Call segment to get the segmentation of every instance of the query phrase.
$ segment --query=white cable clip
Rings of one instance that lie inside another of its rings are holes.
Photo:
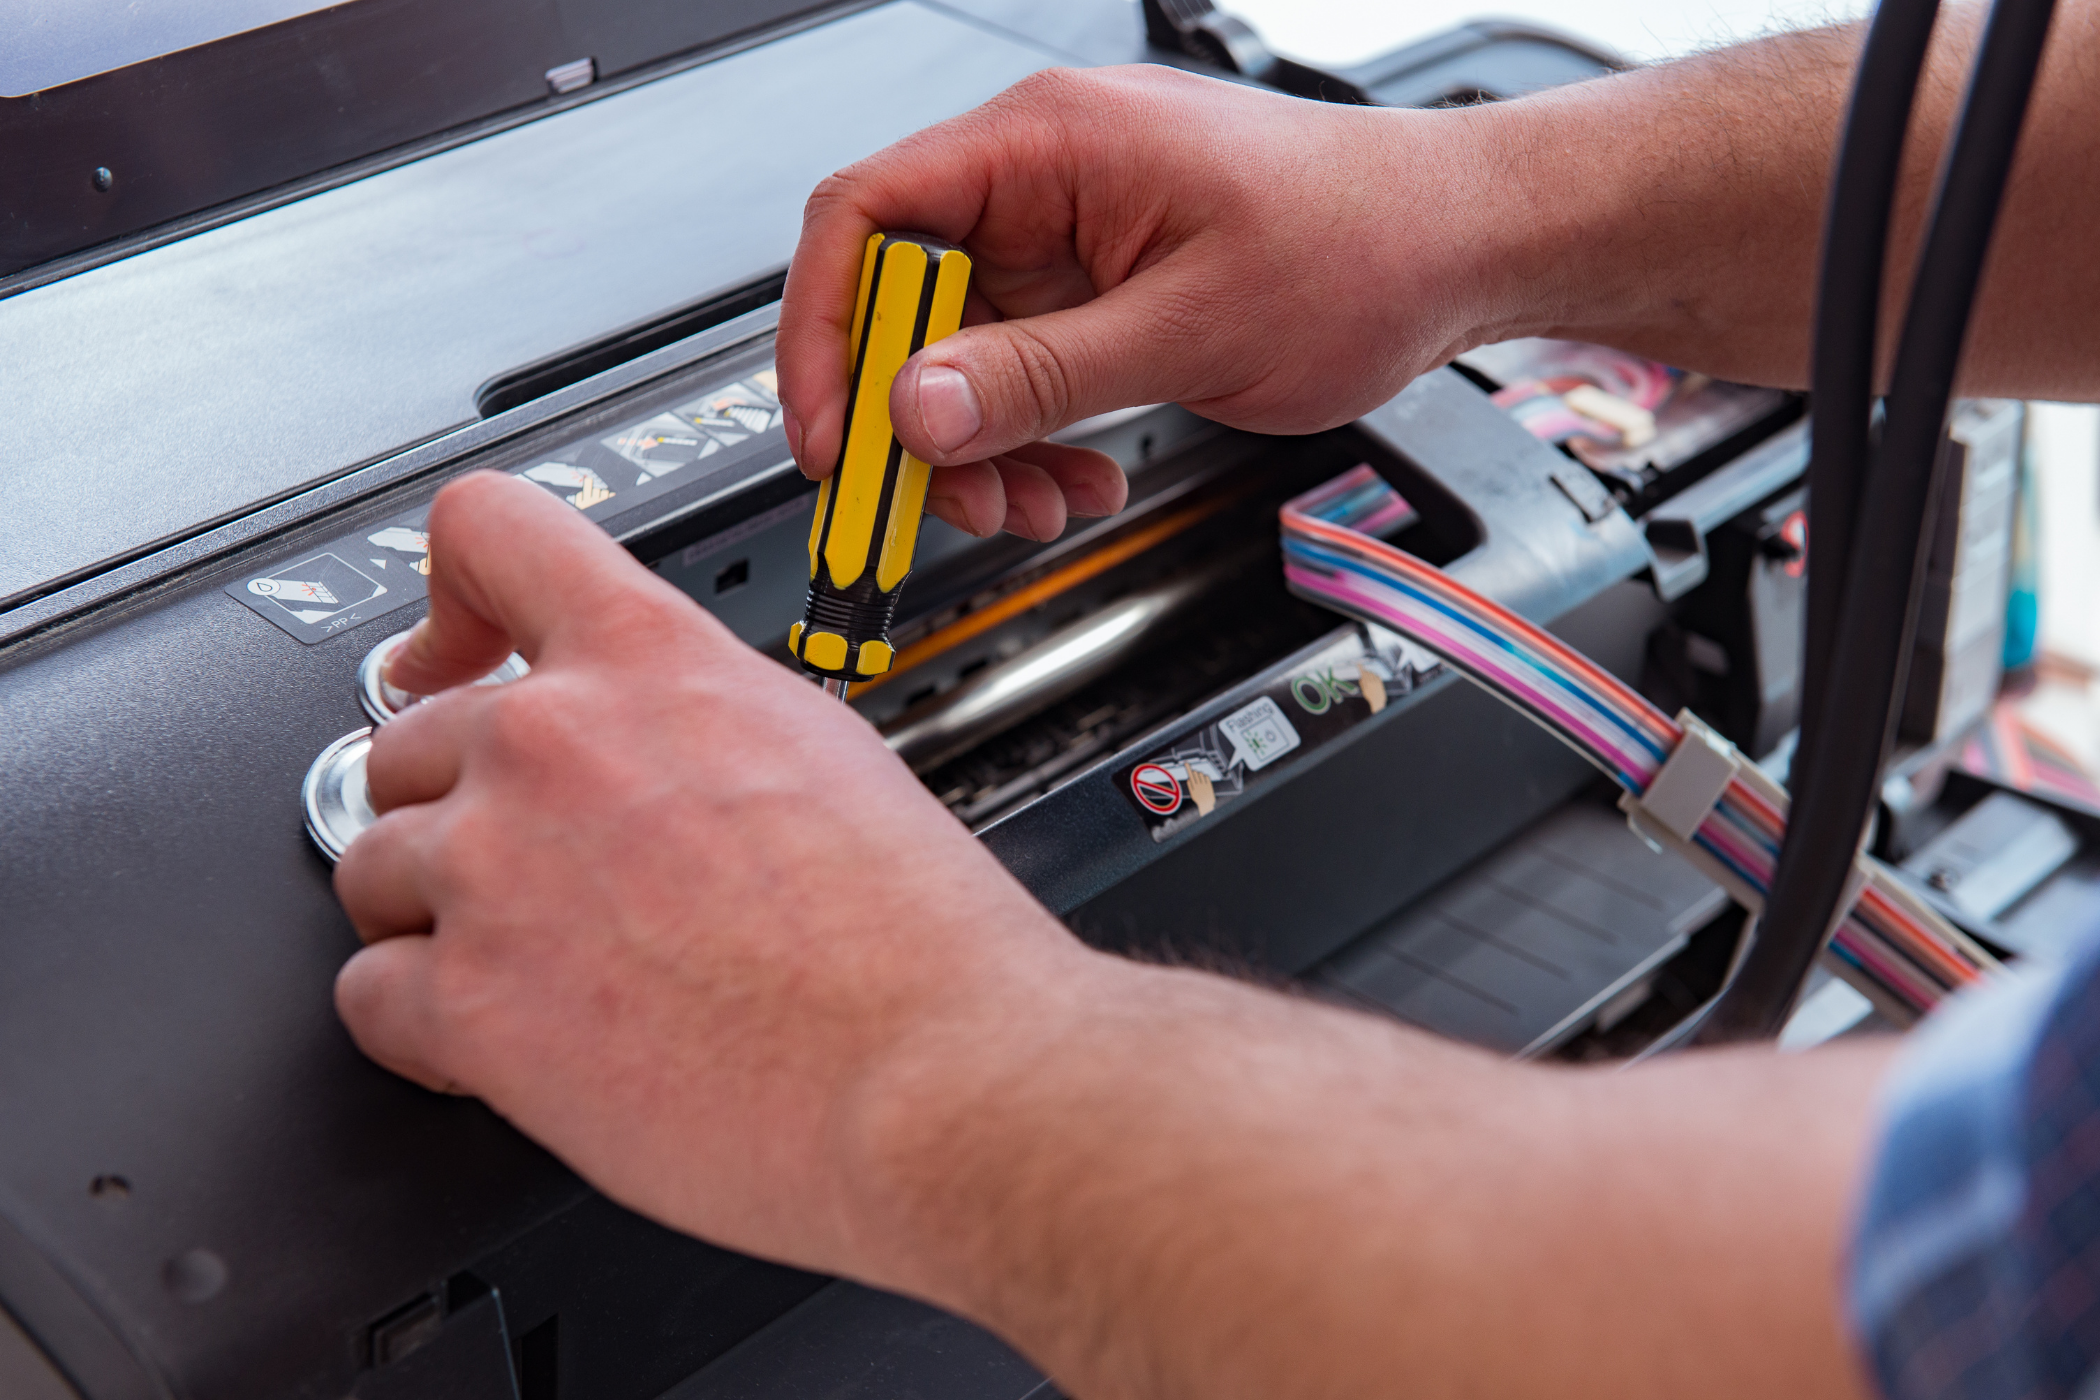
[[[1723,886],[1737,902],[1756,914],[1763,910],[1764,894],[1695,842],[1695,834],[1733,783],[1741,782],[1784,819],[1790,807],[1788,792],[1723,737],[1686,709],[1676,715],[1684,735],[1643,795],[1622,794],[1618,804],[1635,834],[1654,846],[1674,852]],[[1835,919],[1841,922],[1879,865],[1861,854],[1844,888]],[[1928,911],[1927,916],[1937,928],[1947,927]],[[1877,886],[1896,882],[1877,880]],[[1921,910],[1923,901],[1912,901]]]
[[[1757,914],[1763,907],[1763,894],[1693,840],[1732,783],[1742,780],[1784,813],[1786,794],[1727,740],[1686,709],[1675,716],[1684,734],[1643,795],[1622,794],[1617,805],[1627,814],[1629,828],[1652,847],[1678,855],[1724,888],[1737,903]]]
[[[1682,841],[1690,841],[1738,775],[1743,760],[1733,745],[1687,713],[1679,715],[1684,727],[1682,739],[1638,801],[1643,813]]]
[[[1618,805],[1626,814],[1631,831],[1655,848],[1672,852],[1705,874],[1755,917],[1762,915],[1765,895],[1692,839],[1732,784],[1741,783],[1784,819],[1790,806],[1787,791],[1687,709],[1676,716],[1684,735],[1643,795],[1621,794]],[[1863,852],[1856,858],[1824,941],[1847,916],[1869,882],[1891,903],[1901,906],[1911,921],[1932,931],[1944,944],[1962,948],[1981,965],[1990,965],[1990,956],[1952,927],[1920,897]],[[1909,1024],[1918,1014],[1858,969],[1825,951],[1824,965],[1869,997],[1884,1014],[1900,1025]]]

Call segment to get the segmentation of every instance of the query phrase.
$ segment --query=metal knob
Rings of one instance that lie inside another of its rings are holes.
[[[381,641],[366,656],[359,668],[359,698],[361,706],[376,725],[386,723],[407,708],[428,697],[410,693],[388,683],[384,678],[385,666],[406,642],[411,631],[401,631]],[[531,669],[523,658],[514,653],[493,671],[473,684],[480,685],[499,685],[522,679]]]

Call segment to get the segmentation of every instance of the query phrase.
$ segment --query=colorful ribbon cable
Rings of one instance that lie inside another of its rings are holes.
[[[1293,593],[1347,615],[1398,632],[1439,654],[1446,662],[1562,739],[1638,801],[1686,735],[1683,726],[1576,650],[1437,569],[1376,537],[1415,518],[1403,499],[1366,464],[1284,505],[1281,512],[1286,580]],[[1876,861],[1864,860],[1867,878],[1829,945],[1840,963],[1895,1008],[1922,1015],[1949,992],[1987,976],[1998,965],[1987,952],[1955,930]],[[1758,906],[1772,876],[1786,822],[1786,795],[1745,762],[1689,841],[1741,900]]]

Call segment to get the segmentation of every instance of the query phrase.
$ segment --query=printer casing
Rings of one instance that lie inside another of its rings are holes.
[[[803,195],[826,172],[1052,64],[1161,60],[1122,1],[923,0],[750,11],[734,24],[715,6],[554,4],[455,71],[481,98],[406,112],[354,63],[341,79],[398,126],[368,123],[336,147],[299,145],[316,52],[400,5],[358,4],[0,103],[0,168],[26,172],[0,256],[0,455],[13,488],[0,539],[0,1185],[0,1391],[26,1397],[372,1400],[693,1400],[783,1396],[1047,1397],[1051,1385],[996,1338],[917,1303],[716,1249],[624,1212],[477,1102],[427,1094],[365,1061],[332,1014],[332,978],[357,943],[301,824],[300,779],[324,745],[362,724],[354,678],[366,651],[422,613],[410,582],[303,635],[245,585],[415,514],[460,471],[550,460],[675,402],[763,371]],[[1543,985],[1498,984],[1484,943],[1441,954],[1415,928],[1434,893],[1579,840],[1647,872],[1649,856],[1578,813],[1591,770],[1523,717],[1445,674],[1292,754],[1230,806],[1158,840],[1128,790],[1129,767],[1361,641],[1336,618],[982,826],[982,839],[1047,906],[1100,946],[1247,967],[1521,1054],[1564,1045],[1717,914],[1710,885],[1653,871],[1654,936],[1570,960]],[[1454,574],[1635,680],[1666,609],[1648,533],[1454,369],[1442,369],[1351,426],[1303,440],[1227,432],[1170,407],[1095,437],[1132,469],[1136,515],[1239,480],[1373,460],[1418,507]],[[767,430],[644,501],[592,513],[639,556],[766,650],[797,611],[810,490]],[[1498,97],[1608,71],[1607,58],[1551,36],[1476,24],[1362,67],[1349,80],[1391,103]],[[123,101],[156,111],[185,80],[245,64],[282,91],[283,142],[227,137],[248,167],[155,173],[154,134],[123,120]],[[976,542],[932,524],[902,624],[1123,526],[1081,523],[1052,546]],[[1794,427],[1719,468],[1685,568],[1703,535],[1797,484],[1805,451]],[[547,97],[534,86],[585,32],[602,41],[592,87]],[[101,206],[75,179],[100,149],[128,206]],[[100,129],[73,119],[92,99],[118,105]],[[1404,989],[1389,983],[1407,957],[1428,968]]]

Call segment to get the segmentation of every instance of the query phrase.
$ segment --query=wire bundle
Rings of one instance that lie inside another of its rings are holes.
[[[1686,735],[1683,726],[1569,646],[1420,560],[1376,538],[1366,527],[1413,517],[1410,509],[1369,465],[1363,465],[1286,504],[1281,511],[1286,582],[1300,597],[1411,638],[1560,738],[1638,800]],[[1831,944],[1834,953],[1890,1010],[1921,1015],[1951,991],[1978,980],[1996,966],[1990,955],[1948,925],[1877,863],[1868,861],[1868,878]],[[1748,902],[1761,903],[1777,861],[1787,822],[1786,795],[1753,767],[1744,767],[1694,834],[1692,843]]]
[[[1660,363],[1607,348],[1572,342],[1537,342],[1558,348],[1551,360],[1535,365],[1531,373],[1494,393],[1491,398],[1534,436],[1555,444],[1580,436],[1608,446],[1639,447],[1654,436],[1654,415],[1684,380],[1681,372]],[[1608,406],[1616,403],[1622,411],[1612,414]],[[1629,431],[1635,421],[1641,424],[1641,431]]]

